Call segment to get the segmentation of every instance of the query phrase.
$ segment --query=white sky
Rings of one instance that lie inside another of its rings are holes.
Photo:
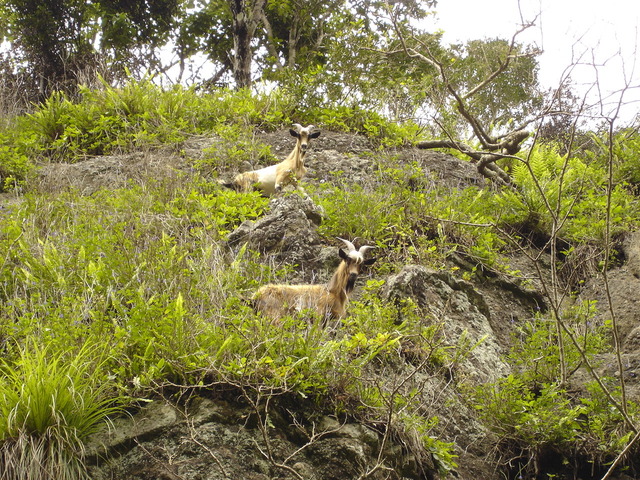
[[[597,71],[591,66],[576,67],[571,74],[576,93],[584,93],[598,75],[602,93],[607,99],[610,114],[611,102],[618,102],[620,89],[625,85],[625,81],[634,88],[625,93],[624,100],[627,104],[621,113],[622,119],[632,120],[640,109],[640,65],[636,65],[636,58],[640,50],[640,0],[439,0],[433,22],[433,28],[444,30],[444,43],[462,42],[471,39],[493,38],[497,37],[510,39],[523,21],[532,21],[538,16],[534,26],[518,37],[521,42],[535,44],[545,52],[539,57],[541,84],[547,88],[557,87],[567,67],[580,60],[598,65]],[[594,90],[589,99],[595,102]]]

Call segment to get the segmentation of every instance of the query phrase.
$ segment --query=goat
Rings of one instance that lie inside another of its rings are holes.
[[[297,138],[296,145],[289,155],[280,163],[259,169],[238,174],[231,183],[227,185],[241,192],[247,192],[255,188],[262,191],[265,195],[271,195],[282,190],[283,187],[289,184],[294,184],[299,180],[303,178],[307,170],[304,164],[304,159],[310,140],[318,137],[321,132],[315,129],[314,125],[303,127],[299,124],[293,124],[293,128],[290,129],[290,134]]]
[[[362,266],[374,264],[375,258],[364,260],[364,252],[375,247],[364,245],[357,250],[352,242],[339,238],[347,247],[349,252],[345,253],[340,247],[338,251],[341,261],[329,282],[325,284],[305,285],[270,284],[260,287],[254,295],[253,300],[253,308],[274,320],[307,309],[317,312],[324,321],[328,319],[341,319],[345,314],[349,295],[352,291]]]

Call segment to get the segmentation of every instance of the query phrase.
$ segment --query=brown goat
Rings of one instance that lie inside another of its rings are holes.
[[[303,178],[307,170],[304,164],[304,159],[310,140],[316,138],[320,135],[320,131],[315,129],[314,125],[303,127],[299,124],[293,124],[293,128],[290,129],[290,134],[297,138],[296,144],[290,154],[280,163],[259,169],[238,174],[229,185],[239,191],[246,192],[250,191],[254,188],[261,190],[264,194],[271,195],[277,192],[280,192],[283,187],[289,184],[295,184],[299,180]]]
[[[345,314],[349,295],[352,291],[362,266],[374,264],[375,258],[364,260],[364,253],[372,246],[362,246],[357,251],[352,243],[346,240],[341,239],[347,246],[349,251],[345,253],[342,249],[338,249],[339,255],[342,260],[330,280],[327,284],[305,285],[269,284],[259,288],[253,298],[253,305],[256,310],[275,320],[307,309],[317,312],[323,320],[342,318]]]

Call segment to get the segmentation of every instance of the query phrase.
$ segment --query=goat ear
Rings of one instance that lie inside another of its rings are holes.
[[[297,138],[299,138],[300,135],[299,134],[296,130],[292,129],[289,130],[291,135]]]
[[[368,259],[363,262],[365,266],[366,265],[372,265],[378,259],[376,258],[370,258],[372,259]]]
[[[311,133],[310,132],[309,137],[310,139],[314,139],[320,136],[321,132],[322,131],[315,131]]]
[[[343,250],[339,248],[339,250],[338,248],[340,258],[346,261],[349,259],[348,253],[347,255]]]

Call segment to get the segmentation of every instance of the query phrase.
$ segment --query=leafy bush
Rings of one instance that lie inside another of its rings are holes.
[[[33,166],[27,154],[27,146],[29,142],[28,134],[21,134],[18,130],[6,129],[0,128],[0,192],[7,191],[14,189],[22,185],[29,173],[33,170]]]
[[[170,90],[163,91],[149,81],[132,82],[121,88],[114,88],[105,84],[102,89],[91,89],[84,87],[80,89],[81,101],[73,102],[61,93],[54,93],[29,118],[32,128],[38,135],[41,143],[40,150],[46,155],[56,160],[72,161],[87,155],[99,155],[143,147],[181,144],[187,135],[195,132],[202,103],[192,91],[183,89],[177,86]]]
[[[241,223],[246,220],[254,220],[265,211],[269,200],[256,192],[240,194],[230,190],[216,190],[211,193],[205,193],[194,189],[183,196],[172,201],[168,206],[169,211],[176,216],[183,216],[191,222],[193,228],[202,228],[206,230],[211,230],[221,238],[225,236]]]
[[[505,190],[499,198],[502,224],[526,225],[527,229],[550,234],[554,217],[560,236],[572,241],[601,243],[604,239],[605,231],[607,197],[606,192],[606,171],[594,164],[589,165],[576,158],[567,159],[550,149],[541,148],[534,151],[527,163],[516,163],[513,168],[513,176],[519,191]],[[628,192],[618,185],[612,192],[611,205],[611,229],[613,233],[625,230],[637,218],[636,203]]]
[[[328,236],[340,236],[352,238],[359,237],[365,239],[372,239],[379,247],[388,246],[399,241],[401,237],[409,235],[409,226],[405,223],[404,208],[404,200],[395,192],[384,189],[369,192],[357,184],[348,189],[336,187],[323,189],[322,196],[318,199],[326,214],[326,220],[320,227],[321,234]]]
[[[622,414],[613,407],[596,382],[588,383],[584,389],[558,384],[560,362],[564,359],[567,371],[576,372],[583,364],[583,356],[566,337],[564,341],[565,354],[560,358],[556,325],[554,321],[540,317],[535,322],[526,324],[522,327],[509,357],[515,373],[493,383],[475,389],[474,402],[482,420],[497,435],[498,453],[505,464],[511,465],[512,473],[527,475],[536,473],[537,465],[548,464],[547,473],[551,473],[553,459],[562,458],[556,468],[576,458],[598,470],[626,445],[632,433],[626,431]],[[570,311],[562,321],[577,340],[583,351],[593,365],[596,355],[609,350],[608,326],[593,324],[594,304],[587,304]],[[605,379],[608,388],[615,392],[614,384]],[[629,408],[637,413],[637,406],[633,405]]]
[[[407,145],[416,140],[419,132],[419,125],[409,122],[402,124],[388,120],[376,112],[363,110],[356,107],[338,106],[311,107],[304,115],[311,122],[323,125],[324,128],[334,131],[358,132],[380,143],[384,147],[390,147]]]
[[[509,362],[524,380],[531,385],[536,385],[555,382],[560,376],[560,362],[564,360],[567,370],[573,372],[583,364],[583,353],[590,358],[598,354],[606,352],[610,349],[610,324],[596,323],[595,316],[597,311],[595,302],[583,302],[566,308],[560,321],[565,325],[580,345],[580,351],[571,340],[568,333],[564,330],[562,335],[564,355],[561,359],[559,351],[559,345],[556,321],[539,313],[534,319],[516,327],[514,333],[517,339],[509,356]],[[539,356],[544,352],[544,358]]]
[[[382,274],[395,270],[393,265],[409,262],[442,266],[449,247],[445,242],[439,242],[434,220],[428,219],[429,214],[434,218],[439,214],[434,209],[439,192],[410,188],[407,178],[420,179],[424,174],[412,167],[398,168],[387,167],[378,172],[379,178],[369,184],[356,184],[345,182],[335,187],[324,185],[320,188],[315,188],[310,185],[305,188],[315,200],[324,209],[325,218],[318,231],[327,238],[358,238],[364,243],[373,244],[377,247],[376,254],[379,258],[388,255],[389,262],[378,262],[375,269]],[[338,178],[342,172],[334,172]]]

